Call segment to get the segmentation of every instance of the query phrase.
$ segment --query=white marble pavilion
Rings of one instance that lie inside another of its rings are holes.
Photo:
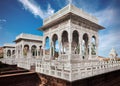
[[[98,54],[98,39],[99,41],[98,35],[98,31],[104,29],[104,27],[100,26],[96,17],[90,15],[76,7],[72,5],[69,5],[60,10],[58,12],[44,20],[43,26],[39,29],[42,30],[44,32],[43,41],[43,47],[45,48],[43,53],[44,55],[43,59],[53,59],[57,58],[60,60],[73,61],[90,60],[94,60]],[[46,42],[49,38],[49,45],[50,47],[46,49]],[[57,52],[54,50],[58,47],[59,47],[59,51]],[[58,40],[58,46],[54,46],[57,44],[55,44]],[[59,55],[56,55],[57,54]]]
[[[7,43],[3,45],[4,51],[4,57],[7,58],[12,58],[13,57],[14,59],[15,55],[15,44]]]
[[[43,21],[43,26],[39,28],[40,31],[41,29],[44,33],[43,37],[27,34],[20,34],[20,35],[16,37],[15,42],[16,44],[14,50],[15,48],[15,58],[10,58],[6,55],[5,58],[1,59],[1,61],[9,64],[17,64],[19,68],[20,67],[27,69],[31,69],[31,66],[35,66],[35,71],[39,73],[55,77],[69,81],[72,81],[81,79],[101,74],[120,69],[120,61],[114,60],[105,61],[101,60],[102,61],[98,60],[98,49],[99,43],[98,31],[104,29],[104,27],[98,24],[98,19],[95,17],[72,5],[70,4],[44,20]],[[112,55],[113,53],[109,54]]]
[[[20,58],[40,58],[41,55],[42,57],[42,43],[43,37],[42,36],[38,36],[30,34],[26,34],[22,33],[21,34],[17,36],[14,42],[16,43],[16,54],[17,56],[15,57]]]

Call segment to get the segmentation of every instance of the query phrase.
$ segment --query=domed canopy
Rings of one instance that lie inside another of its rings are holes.
[[[117,57],[118,54],[117,53],[115,49],[113,48],[112,48],[109,54],[109,56],[113,58]]]

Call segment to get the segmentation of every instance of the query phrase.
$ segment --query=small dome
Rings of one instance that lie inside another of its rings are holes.
[[[117,53],[115,49],[113,48],[112,48],[109,54],[109,56],[113,58],[117,57]]]

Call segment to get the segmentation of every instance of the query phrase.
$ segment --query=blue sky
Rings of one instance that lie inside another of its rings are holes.
[[[108,56],[110,49],[113,47],[118,51],[116,52],[120,54],[120,16],[120,0],[72,0],[74,1],[68,0],[0,0],[0,46],[1,46],[5,43],[11,43],[15,38],[15,37],[21,33],[26,33],[39,35],[43,35],[44,34],[36,29],[42,26],[42,20],[51,15],[60,9],[65,6],[69,3],[71,3],[89,13],[95,16],[99,19],[99,24],[105,27],[106,29],[99,32],[99,55],[106,56]]]

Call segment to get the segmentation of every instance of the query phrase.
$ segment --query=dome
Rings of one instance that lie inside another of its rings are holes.
[[[117,53],[115,49],[113,48],[112,48],[109,54],[109,56],[113,58],[117,57]]]

